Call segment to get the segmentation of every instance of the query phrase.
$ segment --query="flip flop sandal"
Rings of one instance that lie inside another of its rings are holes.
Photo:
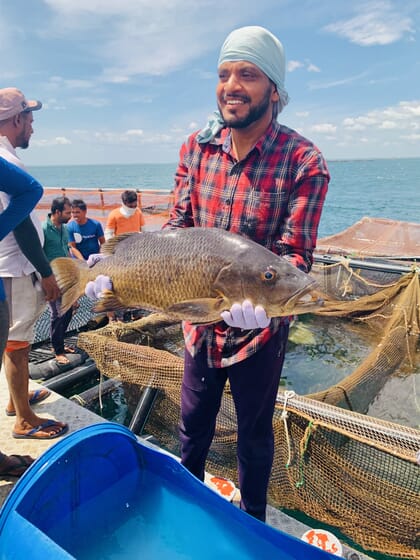
[[[69,427],[68,424],[64,424],[64,426],[59,425],[57,421],[51,419],[29,430],[23,434],[12,432],[12,436],[17,439],[31,439],[46,440],[53,439],[59,437],[63,435],[67,432]],[[57,432],[50,432],[52,433],[45,436],[35,435],[51,426],[57,426],[60,430]]]
[[[29,404],[32,405],[38,404],[47,398],[51,395],[51,391],[48,390],[43,388],[44,389],[39,389],[29,392],[33,394],[32,395],[29,399]],[[5,412],[7,416],[16,416],[16,412],[14,410],[9,412],[6,408]]]

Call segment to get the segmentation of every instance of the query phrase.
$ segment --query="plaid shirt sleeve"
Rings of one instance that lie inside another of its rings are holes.
[[[191,179],[192,175],[190,171],[192,165],[188,163],[193,153],[187,144],[183,144],[180,151],[179,163],[176,172],[175,177],[174,204],[170,212],[170,218],[163,228],[170,227],[176,228],[190,227],[194,227],[193,215],[191,203],[191,189],[192,183]]]
[[[290,259],[293,264],[308,273],[313,263],[313,251],[316,245],[317,235],[323,205],[326,194],[329,177],[325,162],[318,150],[312,148],[304,150],[294,166],[293,174],[294,180],[287,206],[287,212],[280,236],[273,244],[272,250],[278,254]]]

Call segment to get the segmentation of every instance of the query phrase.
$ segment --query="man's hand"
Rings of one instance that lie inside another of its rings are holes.
[[[45,295],[46,301],[54,301],[58,300],[61,296],[60,288],[57,283],[54,275],[51,275],[45,278],[41,278],[40,282]]]
[[[258,305],[254,308],[253,304],[248,300],[244,300],[242,304],[238,303],[233,304],[229,311],[224,311],[220,314],[226,324],[230,326],[247,330],[258,328],[264,328],[268,326],[271,320],[267,315],[264,308],[262,306]]]
[[[96,299],[100,299],[103,295],[104,290],[112,290],[113,288],[112,282],[109,276],[102,275],[98,275],[94,281],[89,281],[85,288],[85,295],[91,299],[95,300]]]
[[[95,253],[90,255],[89,256],[86,262],[89,267],[92,267],[100,261],[107,257],[108,256],[100,253]]]

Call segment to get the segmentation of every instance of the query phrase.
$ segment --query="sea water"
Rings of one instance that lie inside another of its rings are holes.
[[[372,334],[364,324],[355,325],[352,321],[308,314],[303,316],[299,316],[296,323],[292,324],[281,378],[281,384],[284,389],[291,390],[300,395],[304,395],[325,390],[340,382],[357,368],[375,347],[376,340],[372,339]],[[294,328],[300,329],[302,340],[294,341]]]
[[[345,229],[364,216],[419,222],[420,214],[420,158],[402,159],[354,160],[344,161],[329,161],[328,165],[331,176],[330,184],[321,219],[319,230],[319,237],[331,235]],[[176,164],[167,163],[161,164],[111,165],[51,166],[40,167],[33,166],[29,170],[45,187],[104,188],[145,189],[168,190],[173,189]]]

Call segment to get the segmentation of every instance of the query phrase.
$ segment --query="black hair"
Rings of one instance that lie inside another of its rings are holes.
[[[74,199],[71,204],[72,208],[78,208],[83,211],[86,211],[87,209],[86,203],[81,199]]]
[[[65,206],[67,205],[71,205],[70,199],[64,196],[62,196],[53,199],[51,205],[51,214],[55,214],[57,211],[62,212],[63,212]]]
[[[128,203],[137,202],[137,195],[136,191],[132,190],[126,190],[122,193],[121,198],[123,203]]]

